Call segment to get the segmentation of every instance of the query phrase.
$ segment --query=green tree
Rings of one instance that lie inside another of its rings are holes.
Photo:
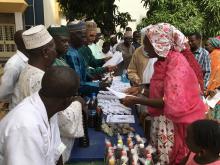
[[[115,28],[118,26],[121,28],[125,28],[128,24],[128,20],[129,22],[131,19],[131,15],[127,12],[123,13],[118,11],[118,6],[114,4],[115,0],[57,0],[59,3],[62,11],[66,17],[68,21],[71,21],[75,19],[83,19],[89,20],[93,19],[101,29],[104,34],[107,35],[112,34],[116,32]]]
[[[197,31],[201,32],[206,37],[210,36],[214,36],[220,33],[220,0],[141,0],[144,2],[144,6],[149,9],[146,15],[146,18],[143,18],[141,22],[138,26],[138,30],[150,24],[154,24],[160,22],[167,22],[172,24],[178,28],[186,34],[191,33]]]

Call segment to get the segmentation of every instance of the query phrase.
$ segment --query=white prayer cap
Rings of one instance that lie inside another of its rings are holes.
[[[35,26],[23,32],[22,36],[26,49],[33,49],[38,48],[45,45],[51,41],[53,39],[51,35],[49,34],[44,25],[38,25],[36,26]]]

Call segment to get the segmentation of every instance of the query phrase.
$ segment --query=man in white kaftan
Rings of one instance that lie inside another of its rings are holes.
[[[55,165],[64,149],[65,149],[65,145],[62,144],[60,137],[59,128],[58,129],[56,114],[48,121],[47,113],[44,105],[37,92],[31,96],[28,97],[22,102],[14,109],[7,114],[0,122],[0,164],[3,165]]]
[[[74,142],[74,138],[80,137],[84,136],[83,126],[82,115],[82,108],[81,104],[77,101],[74,101],[68,108],[63,111],[57,113],[58,123],[63,143],[67,146],[67,150],[65,150],[63,159],[64,161],[68,161]],[[41,88],[41,81],[43,76],[45,72],[40,69],[35,67],[28,64],[27,66],[22,72],[16,85],[14,96],[12,100],[14,102],[12,102],[14,106],[18,105],[22,100],[34,93],[39,91]]]
[[[35,57],[35,61],[31,64],[33,65],[28,64],[26,68],[21,73],[18,81],[15,88],[14,94],[12,98],[12,105],[9,107],[12,108],[19,104],[22,100],[34,93],[39,91],[41,88],[41,84],[42,78],[45,73],[45,71],[35,66],[39,66],[39,62],[42,65],[41,68],[48,68],[48,62],[45,60],[47,59],[39,60],[41,57],[39,54],[39,59]],[[77,105],[80,104],[75,101],[65,110],[57,113],[58,121],[59,126],[62,138],[63,137],[65,137],[65,140],[61,140],[67,145],[68,145],[67,149],[68,149],[64,154],[64,161],[68,161],[72,147],[74,142],[74,138],[78,137],[82,137],[84,134],[83,128],[82,113],[82,108]],[[32,62],[32,56],[30,53],[30,59]]]
[[[10,58],[9,58],[4,67],[4,71],[2,76],[0,80],[0,101],[5,101],[11,103],[11,98],[14,91],[15,85],[18,80],[20,74],[23,69],[24,69],[28,62],[28,57],[24,54],[25,50],[25,48],[22,37],[22,30],[20,30],[16,32],[14,36],[14,40],[16,44],[17,48],[17,52]]]
[[[14,93],[12,97],[12,103],[9,108],[11,109],[18,105],[23,99],[27,97],[36,92],[38,92],[41,87],[41,81],[43,76],[45,72],[42,70],[38,68],[28,64],[27,65],[23,71],[21,73],[18,81],[15,87]]]

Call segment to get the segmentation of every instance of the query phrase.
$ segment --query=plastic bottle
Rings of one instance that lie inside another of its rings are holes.
[[[101,125],[102,127],[102,120],[103,112],[101,108],[102,107],[97,106],[96,110],[95,123],[95,130],[97,131],[101,131],[102,130]]]
[[[128,145],[132,142],[132,138],[128,136],[127,141],[127,146],[130,146]]]
[[[151,117],[150,116],[146,116],[144,120],[144,129],[145,137],[148,139],[150,139],[150,135],[151,123]]]
[[[123,145],[119,143],[119,145],[118,143],[115,151],[115,157],[116,159],[120,159],[121,157],[121,153],[123,146]]]
[[[113,156],[109,159],[108,164],[109,165],[115,165],[116,163],[115,157]]]
[[[117,144],[121,144],[123,147],[123,142],[122,137],[119,133],[118,135],[118,139]]]
[[[141,144],[142,142],[142,137],[141,139],[140,135],[136,134],[138,135],[135,135],[136,142],[137,144]]]
[[[88,125],[90,128],[94,128],[95,126],[95,120],[96,114],[97,102],[96,93],[92,93],[92,96],[88,105],[89,112],[88,115]]]
[[[109,141],[111,140],[105,139],[105,151],[104,156],[105,162],[108,162],[107,159],[109,151],[111,151],[111,149],[110,149],[112,146],[111,142]]]
[[[124,69],[122,74],[121,77],[121,81],[125,83],[129,83],[129,80],[127,76],[127,72],[126,69]]]
[[[138,154],[140,158],[144,158],[145,156],[145,151],[144,144],[142,143],[140,144],[139,145],[139,149]]]
[[[151,165],[152,163],[152,155],[151,154],[147,154],[146,157],[146,161],[145,165]]]
[[[108,164],[111,157],[114,156],[113,152],[110,150],[109,150],[107,155],[106,158],[106,164]]]
[[[83,122],[84,136],[80,138],[79,139],[79,146],[82,147],[88,147],[90,145],[88,133],[88,125],[87,116],[85,112],[84,111],[82,112],[83,118]]]
[[[120,164],[123,165],[129,165],[127,164],[128,162],[128,157],[126,155],[122,155],[121,158]]]

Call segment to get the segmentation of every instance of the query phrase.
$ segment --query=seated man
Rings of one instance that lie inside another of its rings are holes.
[[[65,145],[62,144],[60,137],[59,129],[57,123],[56,113],[65,109],[71,104],[79,86],[79,79],[75,72],[71,69],[66,67],[54,67],[47,70],[44,75],[42,81],[42,87],[39,92],[33,94],[25,99],[16,107],[5,116],[0,122],[0,165],[5,165],[63,165],[61,153],[65,150]]]

